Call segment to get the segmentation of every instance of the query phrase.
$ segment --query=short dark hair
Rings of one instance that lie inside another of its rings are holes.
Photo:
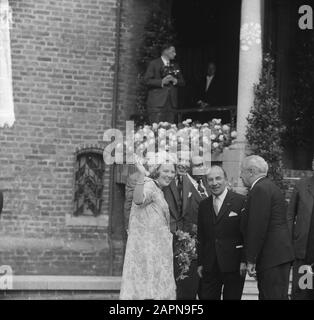
[[[161,48],[161,53],[162,55],[164,51],[172,47],[175,47],[174,44],[170,43],[166,43],[162,45]]]
[[[225,170],[222,166],[218,165],[213,165],[210,169],[208,173],[209,173],[211,169],[216,168],[217,168],[221,169],[224,175],[224,177],[227,181],[228,179],[227,174]]]

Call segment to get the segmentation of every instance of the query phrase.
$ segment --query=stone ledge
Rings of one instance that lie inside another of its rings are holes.
[[[107,240],[83,239],[70,240],[53,238],[46,238],[42,239],[34,238],[30,238],[3,236],[0,242],[0,251],[7,250],[23,249],[48,250],[71,250],[79,252],[92,252],[104,250],[109,250],[109,245]]]
[[[12,290],[63,290],[61,291],[70,290],[77,290],[100,291],[120,291],[121,277],[99,276],[44,276],[46,275],[38,276],[33,276],[13,275],[13,286]]]

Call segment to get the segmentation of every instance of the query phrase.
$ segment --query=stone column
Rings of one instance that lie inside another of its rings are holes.
[[[248,116],[254,100],[254,84],[258,83],[262,64],[262,33],[261,29],[262,21],[262,8],[263,0],[242,0],[241,11],[240,47],[239,62],[238,96],[237,109],[237,129],[238,135],[236,143],[230,149],[225,151],[223,157],[224,167],[234,188],[240,192],[244,192],[240,177],[240,165],[241,161],[245,155],[246,149],[246,141],[245,136]]]

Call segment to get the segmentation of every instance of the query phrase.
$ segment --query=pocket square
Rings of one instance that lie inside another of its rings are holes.
[[[189,192],[188,197],[189,199],[192,195],[192,192]]]
[[[238,215],[238,214],[232,211],[231,213],[230,211],[229,217],[239,216]]]
[[[235,247],[237,248],[235,249],[243,248],[243,245],[239,245]]]

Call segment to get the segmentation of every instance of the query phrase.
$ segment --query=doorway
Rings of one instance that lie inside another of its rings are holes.
[[[216,1],[212,0],[173,0],[171,14],[177,36],[177,59],[185,79],[187,85],[179,93],[179,108],[199,108],[198,102],[201,98],[206,86],[206,73],[209,62],[214,62],[216,66],[215,104],[211,107],[228,106],[236,106],[237,102],[238,78],[239,50],[240,23],[241,13],[241,0],[235,0],[231,1],[225,0]],[[228,115],[217,114],[211,113],[198,114],[202,119],[203,122],[208,121],[215,117],[228,117]],[[194,121],[197,115],[191,115]]]

